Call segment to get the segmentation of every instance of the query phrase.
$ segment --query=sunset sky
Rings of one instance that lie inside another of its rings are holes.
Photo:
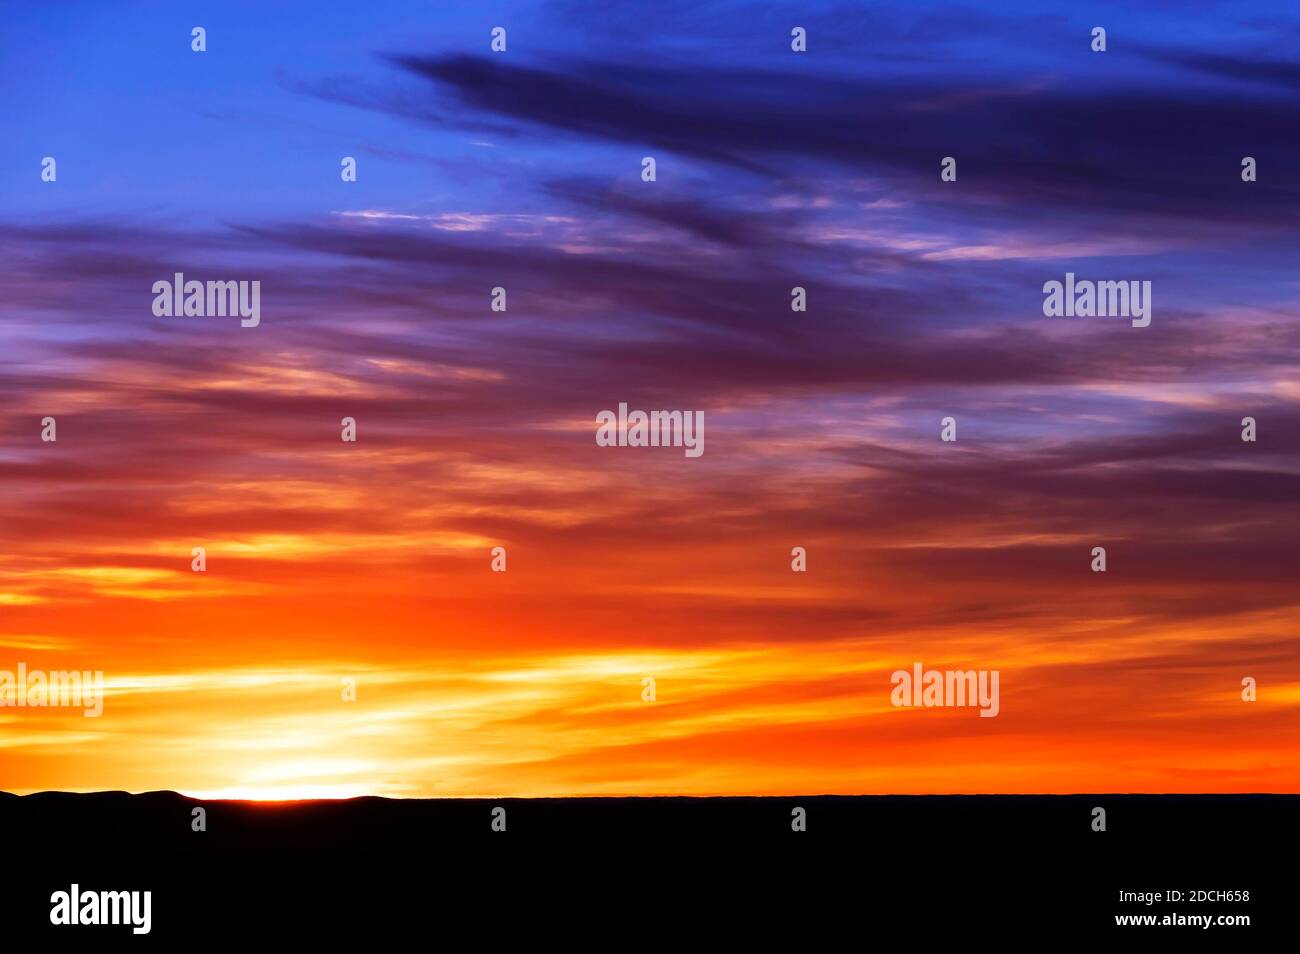
[[[100,719],[73,709],[0,708],[0,790],[172,789],[205,797],[1300,791],[1300,61],[1281,61],[1300,39],[1300,12],[1279,3],[774,4],[563,0],[528,4],[326,3],[7,4],[0,46],[0,669],[103,670],[109,691]],[[1001,711],[893,708],[889,675],[913,666],[1001,671]],[[1065,276],[1153,282],[1153,323],[1044,317],[1042,286]],[[181,271],[187,278],[261,281],[261,320],[154,317],[151,284]],[[706,450],[596,447],[595,416],[618,407],[703,410]],[[808,53],[790,52],[791,27],[808,29]],[[492,27],[508,29],[507,53],[489,52]],[[493,286],[508,288],[508,312],[488,309]],[[957,157],[958,181],[940,182],[941,157]],[[1108,52],[1089,51],[1092,27],[1108,29]],[[791,287],[807,288],[808,312],[791,313]],[[340,181],[341,157],[357,158],[358,182]],[[1092,547],[1107,548],[1108,572],[1090,572]],[[190,51],[191,27],[206,27],[208,52]],[[1241,157],[1257,158],[1258,182],[1241,182]],[[957,443],[939,441],[943,417],[958,419]],[[57,418],[57,443],[40,441],[42,417]],[[507,548],[508,572],[490,571],[493,546]],[[1242,417],[1257,418],[1258,442],[1240,440]],[[808,572],[791,572],[793,546],[807,548]],[[357,443],[340,441],[342,417],[357,419]],[[190,572],[194,546],[207,548],[207,573]],[[57,158],[57,182],[40,181],[42,157]],[[657,182],[641,181],[641,157],[657,158]],[[1258,680],[1258,702],[1241,701],[1244,676]]]

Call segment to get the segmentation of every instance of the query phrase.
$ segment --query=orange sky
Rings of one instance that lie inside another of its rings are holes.
[[[893,478],[849,464],[806,472],[818,439],[807,435],[799,455],[784,443],[741,442],[719,414],[709,455],[690,462],[671,449],[595,448],[593,422],[557,420],[522,442],[420,446],[387,411],[360,415],[361,441],[343,445],[323,412],[312,427],[283,416],[284,446],[255,420],[233,423],[200,409],[175,410],[162,451],[149,429],[81,429],[77,412],[60,422],[59,443],[26,448],[31,470],[8,510],[18,529],[0,561],[0,669],[104,669],[109,691],[100,719],[69,709],[0,709],[0,778],[9,791],[168,788],[211,797],[789,793],[1164,791],[1295,791],[1300,678],[1278,649],[1293,642],[1297,617],[1289,607],[1228,605],[1235,591],[1264,584],[1194,582],[1195,565],[1152,571],[1152,546],[1109,539],[1111,567],[1105,576],[1088,571],[1092,535],[1014,533],[1007,515],[934,497],[905,504]],[[972,709],[893,709],[888,674],[918,661],[930,668],[1000,669],[1001,715],[984,720]],[[979,466],[985,452],[903,440],[932,469]],[[303,373],[292,385],[295,395],[349,410],[334,381]],[[790,546],[808,547],[809,572],[790,571]],[[1241,676],[1259,679],[1259,702],[1240,701]],[[207,547],[208,572],[190,572],[190,547]],[[507,547],[508,572],[491,573],[489,549]],[[656,678],[657,701],[641,701],[643,676]],[[342,702],[342,678],[357,679],[357,701]],[[116,495],[98,486],[121,463]],[[90,412],[114,390],[73,404]],[[193,389],[243,386],[199,379]]]

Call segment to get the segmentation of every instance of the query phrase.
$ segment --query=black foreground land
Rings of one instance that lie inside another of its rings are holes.
[[[398,800],[377,798],[285,803],[198,801],[170,792],[0,795],[0,821],[12,873],[0,909],[9,936],[49,932],[49,937],[137,946],[203,938],[401,937],[415,931],[474,932],[482,940],[583,941],[608,949],[682,940],[788,942],[819,950],[844,937],[907,934],[982,939],[1104,934],[1140,943],[1235,942],[1293,934],[1300,856],[1300,795],[867,796],[855,797]],[[153,922],[148,936],[134,936],[126,926],[51,926],[51,894],[75,884],[82,890],[151,890]],[[1251,924],[1198,926],[1176,923],[1190,915],[1247,915]],[[1173,915],[1170,925],[1116,925],[1116,915]],[[1093,831],[1096,807],[1106,811],[1106,831]],[[195,831],[195,808],[202,808],[206,831]],[[794,831],[799,808],[807,830]]]

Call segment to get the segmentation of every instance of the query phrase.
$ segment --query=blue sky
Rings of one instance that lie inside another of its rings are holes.
[[[545,67],[582,61],[672,70],[687,97],[719,70],[791,76],[790,106],[797,104],[800,76],[828,84],[849,77],[970,89],[974,84],[1122,87],[1132,83],[1234,87],[1155,60],[1152,50],[1272,56],[1296,30],[1297,19],[1277,4],[1077,4],[1073,3],[864,5],[856,4],[436,4],[398,1],[379,4],[322,3],[10,4],[0,45],[6,64],[4,133],[0,161],[9,172],[7,202],[13,210],[184,216],[305,214],[329,208],[339,155],[354,155],[365,162],[352,196],[389,208],[435,207],[465,196],[492,210],[532,199],[527,183],[566,168],[583,170],[643,151],[523,123],[495,129],[470,129],[483,118],[434,85],[413,78],[384,57],[485,55],[492,26],[509,29],[511,65]],[[346,106],[311,94],[324,89],[365,104],[384,92],[437,103],[438,121],[417,124],[375,109]],[[48,153],[57,156],[64,171],[57,195],[19,171]],[[1094,24],[1108,28],[1111,48],[1105,57],[1081,57]],[[809,54],[790,57],[787,32],[796,23],[810,29]],[[209,51],[199,56],[189,50],[189,30],[196,24],[208,29]]]

